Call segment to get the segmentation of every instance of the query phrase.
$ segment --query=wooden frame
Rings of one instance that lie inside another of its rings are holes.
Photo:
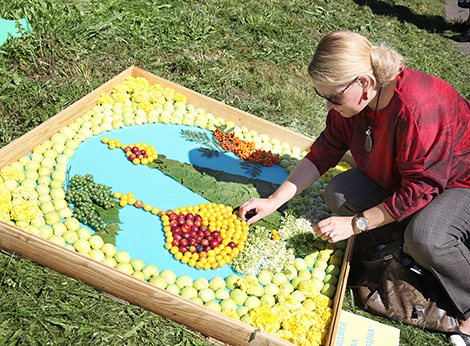
[[[166,291],[144,281],[74,252],[9,224],[0,221],[0,248],[20,254],[40,264],[53,269],[70,277],[78,279],[96,288],[187,326],[217,340],[233,345],[249,346],[267,345],[292,346],[293,344],[266,332],[257,332],[251,341],[255,328],[246,324]],[[151,84],[157,83],[164,87],[169,87],[188,96],[188,104],[192,104],[224,119],[257,131],[304,150],[310,146],[312,139],[232,107],[161,78],[136,67],[132,66],[53,117],[9,144],[0,150],[0,168],[7,166],[21,157],[30,153],[35,146],[40,144],[92,108],[102,92],[110,92],[115,85],[123,81],[129,76],[146,78]],[[353,244],[353,240],[349,240],[346,250],[334,300],[333,318],[326,345],[334,345],[348,276]]]

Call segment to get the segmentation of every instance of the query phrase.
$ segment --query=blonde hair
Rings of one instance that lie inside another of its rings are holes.
[[[337,86],[345,84],[353,80],[359,75],[364,74],[371,78],[373,85],[385,86],[394,80],[397,75],[401,72],[404,66],[404,60],[402,56],[394,50],[384,44],[377,46],[372,45],[368,39],[361,35],[348,30],[340,30],[329,34],[321,39],[318,45],[313,58],[308,68],[308,72],[315,83],[333,86]]]

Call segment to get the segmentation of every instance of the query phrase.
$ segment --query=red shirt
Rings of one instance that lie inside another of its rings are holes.
[[[371,125],[374,111],[367,107],[358,114],[348,119],[343,117],[334,110],[329,110],[325,129],[312,145],[307,158],[316,165],[321,174],[337,164],[349,149],[359,169],[376,182],[393,193],[390,197],[384,200],[385,208],[395,220],[400,221],[419,210],[447,188],[458,187],[470,188],[470,103],[445,81],[425,73],[409,69],[405,69],[398,77],[394,95],[387,106],[382,110],[378,110],[372,130],[372,150],[368,153],[364,147],[366,124],[363,117],[368,116],[368,123]]]

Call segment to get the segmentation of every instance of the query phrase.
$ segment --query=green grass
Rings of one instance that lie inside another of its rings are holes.
[[[386,42],[405,56],[408,67],[431,73],[449,82],[466,98],[470,100],[470,59],[460,54],[448,36],[453,34],[451,24],[441,17],[443,0],[404,0],[400,1],[358,0],[316,1],[286,0],[126,1],[0,0],[0,18],[11,19],[28,17],[33,31],[0,46],[0,148],[46,120],[128,67],[134,65],[196,91],[311,137],[316,137],[322,130],[326,113],[323,101],[316,97],[305,71],[321,35],[339,29],[350,29],[364,34],[376,44]],[[132,305],[121,305],[88,286],[24,259],[0,254],[0,344],[18,345],[108,344],[205,345],[204,336]],[[401,329],[401,345],[449,345],[444,335],[397,324],[383,319],[378,320]],[[372,317],[355,308],[348,292],[344,309]]]

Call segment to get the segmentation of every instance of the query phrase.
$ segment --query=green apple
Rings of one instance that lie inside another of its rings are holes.
[[[84,239],[87,240],[91,237],[91,233],[89,229],[85,227],[79,227],[76,231],[80,239]],[[64,221],[64,226],[65,224],[68,229],[71,224],[72,229],[73,228],[75,228],[75,223],[74,218],[69,218]],[[75,219],[77,222],[78,224],[78,220]]]
[[[308,266],[307,265],[306,261],[302,258],[296,258],[294,262],[294,265],[295,267],[298,271],[307,269]]]
[[[91,249],[88,253],[90,254],[91,258],[96,260],[100,262],[102,262],[106,257],[102,251],[98,249]]]
[[[230,297],[230,292],[224,288],[220,288],[215,291],[215,295],[216,299],[217,299],[221,300],[226,299]]]
[[[164,277],[168,283],[169,284],[175,284],[176,280],[176,274],[172,271],[168,269],[164,270],[160,273],[160,276]]]
[[[190,286],[186,286],[181,289],[180,294],[183,297],[189,299],[194,297],[198,297],[198,292],[194,287]],[[181,288],[182,287],[177,284],[176,285]]]
[[[325,269],[329,266],[328,265],[327,261],[324,260],[319,258],[315,261],[314,268],[321,268],[323,270],[327,270]]]
[[[72,244],[76,242],[79,238],[76,232],[74,231],[67,231],[62,235],[64,239],[67,243]],[[47,220],[46,221],[47,223]]]
[[[238,305],[244,305],[245,302],[248,297],[247,294],[240,289],[238,288],[234,288],[230,293],[230,298],[232,298],[237,304]]]
[[[279,286],[273,283],[270,283],[264,286],[264,288],[265,294],[272,295],[274,296],[279,293]]]
[[[200,291],[203,289],[209,288],[209,283],[207,279],[200,277],[202,278],[195,279],[193,283],[193,287]]]
[[[223,299],[220,303],[220,308],[221,306],[222,311],[231,310],[237,310],[237,303],[231,298],[225,298],[227,299]]]
[[[266,306],[270,307],[274,306],[275,302],[275,299],[273,295],[269,294],[264,294],[260,299],[261,306]]]
[[[131,259],[131,257],[129,253],[125,251],[121,250],[122,251],[117,251],[114,256],[115,260],[119,263],[129,263]]]
[[[140,259],[138,258],[133,258],[135,259],[131,259],[129,263],[130,263],[135,271],[140,271],[142,270],[144,266],[144,262]]]
[[[310,279],[311,277],[311,272],[307,269],[299,271],[298,277],[306,279]]]
[[[335,243],[336,249],[345,250],[347,244],[348,243],[344,240],[340,241]]]
[[[109,266],[114,268],[115,267],[117,266],[117,263],[115,259],[111,257],[107,257],[100,262],[102,263]]]
[[[290,294],[293,299],[298,302],[302,302],[306,299],[305,295],[298,290],[295,290]]]
[[[311,279],[318,279],[323,281],[324,277],[325,279],[326,274],[323,268],[317,267],[318,268],[313,268],[311,272],[312,276]]]
[[[61,219],[59,215],[56,211],[51,211],[46,213],[45,213],[44,217],[47,224],[52,225],[61,221],[59,220]]]
[[[151,264],[146,264],[141,270],[144,275],[146,281],[153,277],[159,275],[159,271],[157,267],[155,265]]]
[[[101,252],[102,250],[103,252],[107,258],[113,258],[116,253],[116,248],[113,244],[109,243],[104,243],[100,248]]]
[[[240,321],[249,325],[251,325],[251,319],[248,312],[247,314],[246,312],[246,314],[240,317]]]
[[[78,251],[76,252],[84,253],[88,253],[91,249],[89,242],[85,239],[78,238],[73,244],[74,248]]]
[[[344,254],[344,251],[340,249],[337,249],[333,254],[333,256],[337,256],[343,258]]]
[[[312,253],[306,256],[304,259],[306,263],[308,268],[314,267],[313,266],[318,256],[318,250],[316,253]]]
[[[174,284],[176,283],[170,283],[172,284],[168,284],[168,287],[167,285],[166,290],[174,294],[179,295],[181,290],[178,285]]]
[[[39,227],[39,235],[43,238],[48,239],[53,235],[54,235],[53,227],[46,225]]]
[[[288,282],[284,282],[279,285],[279,292],[283,294],[289,294],[293,292],[294,290],[294,288],[292,284]]]
[[[327,274],[332,274],[330,275],[338,276],[340,273],[340,268],[337,266],[333,264],[330,264],[325,270]]]
[[[251,309],[255,307],[261,306],[261,303],[259,298],[255,296],[250,296],[245,300],[244,305],[245,306],[249,309]]]
[[[308,298],[302,302],[302,306],[308,311],[310,312],[316,309],[316,305],[313,300],[314,299]]]
[[[280,284],[288,281],[287,276],[283,273],[276,273],[273,275],[272,282],[275,284],[279,286]]]
[[[329,283],[325,283],[321,291],[321,293],[329,297],[329,298],[333,298],[335,294],[336,288],[335,286]]]
[[[120,264],[119,262],[115,268],[127,274],[132,275],[133,271],[134,271],[131,265],[127,262],[121,262]]]
[[[335,266],[341,267],[342,261],[342,257],[336,256],[337,255],[332,255],[330,258],[328,263],[331,265],[337,265]]]
[[[100,235],[94,234],[93,236],[92,234],[88,240],[90,244],[93,249],[101,249],[104,244],[104,241]]]
[[[238,315],[240,317],[246,314],[248,314],[249,310],[246,306],[241,306],[236,309],[237,316]]]
[[[61,246],[65,246],[66,244],[66,243],[62,236],[54,234],[47,239]]]
[[[207,287],[205,288],[200,289],[198,295],[203,301],[203,302],[207,302],[215,299],[215,292],[211,289]]]
[[[158,275],[157,276],[153,276],[153,277],[149,279],[149,283],[150,283],[160,288],[164,289],[166,288],[168,284],[164,278]],[[145,278],[145,273],[144,276]]]
[[[258,275],[258,280],[260,284],[265,285],[271,283],[272,277],[272,275],[270,271],[266,270],[261,270]]]
[[[235,274],[231,274],[225,279],[226,285],[226,287],[230,290],[232,290],[238,287],[239,287],[237,282],[240,278],[241,277]]]
[[[296,266],[294,265],[288,265],[286,269],[285,268],[284,273],[289,281],[290,280],[291,280],[298,276],[298,272]]]
[[[204,303],[200,298],[196,296],[197,297],[192,297],[188,299],[195,303],[199,305],[204,305]]]
[[[336,276],[329,274],[328,275],[327,274],[323,280],[324,283],[326,284],[326,283],[334,285],[336,285],[338,281],[338,278]]]
[[[81,227],[79,222],[77,218],[72,217],[64,220],[64,224],[67,228],[68,230],[77,231],[77,235],[78,233],[81,238],[84,233],[81,231],[79,231]],[[89,234],[91,232],[86,228]],[[87,240],[91,235],[91,234],[86,238]]]
[[[219,303],[213,300],[204,303],[204,307],[205,306],[209,308],[218,312],[221,312],[221,307]]]
[[[73,214],[72,210],[68,207],[61,209],[57,212],[60,218],[60,219],[64,219],[69,218],[73,216]]]
[[[218,276],[214,277],[209,281],[209,286],[212,290],[216,291],[219,289],[224,289],[226,286],[225,280],[222,278]]]
[[[193,285],[193,280],[190,276],[186,275],[181,275],[176,279],[176,283],[179,287],[183,289],[185,287],[192,287]]]
[[[132,277],[133,276],[139,279],[144,280],[144,274],[140,271],[135,271],[132,273]],[[93,249],[92,251],[94,251]]]

